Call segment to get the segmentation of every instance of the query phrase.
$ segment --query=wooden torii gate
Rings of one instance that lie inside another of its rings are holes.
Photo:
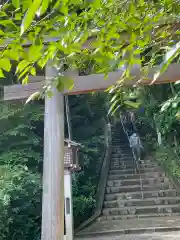
[[[42,233],[41,240],[63,240],[64,236],[64,94],[79,94],[103,90],[117,82],[120,78],[122,76],[123,70],[119,70],[108,74],[107,78],[100,74],[96,74],[85,76],[78,76],[78,72],[71,72],[67,73],[74,81],[74,88],[70,91],[66,90],[63,92],[59,92],[55,89],[53,89],[53,97],[51,98],[45,97],[44,133],[44,157],[43,180],[43,195],[42,218]],[[32,77],[27,85],[23,85],[17,84],[4,87],[4,100],[10,100],[25,99],[29,97],[29,95],[40,89],[44,84],[46,80],[48,81],[54,78],[57,74],[56,69],[49,65],[46,65],[45,77],[42,76]],[[180,80],[180,64],[171,64],[166,72],[161,75],[154,84],[159,84],[173,82]],[[124,84],[130,86],[143,77],[142,76],[138,66],[132,69],[131,74],[135,77],[133,81],[128,81]],[[142,80],[141,84],[148,85],[150,84],[157,69],[155,68],[150,71],[147,80]]]

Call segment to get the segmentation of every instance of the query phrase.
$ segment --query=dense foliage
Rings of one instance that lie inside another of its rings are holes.
[[[0,188],[0,207],[1,211],[0,218],[0,239],[25,239],[38,239],[41,219],[41,184],[42,162],[42,148],[43,144],[42,140],[43,134],[43,126],[41,127],[43,116],[43,107],[40,105],[32,104],[24,107],[23,104],[5,104],[1,103],[0,108],[0,120],[1,124],[0,133],[0,169],[1,175]]]
[[[41,188],[43,149],[43,103],[38,102],[27,105],[21,104],[10,104],[0,103],[0,121],[1,125],[0,130],[0,198],[0,240],[35,240],[40,239],[41,215],[41,196],[42,186]],[[104,124],[103,119],[106,115],[105,102],[105,96],[100,94],[90,95],[73,96],[69,98],[70,104],[74,140],[81,143],[83,147],[80,152],[80,163],[82,167],[82,171],[73,175],[74,222],[76,227],[84,220],[91,216],[96,201],[95,197],[99,174],[104,152]]]
[[[136,123],[141,135],[144,139],[149,151],[149,153],[154,155],[156,160],[163,165],[166,170],[170,175],[175,177],[176,179],[180,179],[180,153],[179,149],[180,137],[180,127],[179,114],[180,100],[179,95],[180,89],[179,84],[171,85],[173,84],[166,84],[164,85],[154,86],[142,88],[140,91],[141,93],[139,96],[141,99],[144,111],[142,112],[137,112],[137,123]]]

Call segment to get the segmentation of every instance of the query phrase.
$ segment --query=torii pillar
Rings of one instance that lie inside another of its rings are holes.
[[[45,104],[44,127],[44,146],[43,179],[43,194],[42,217],[42,227],[41,240],[64,240],[64,98],[63,94],[59,92],[55,89],[53,89],[53,95],[50,99],[47,95],[45,98]],[[50,66],[46,66],[46,81],[50,81],[57,75],[56,69]]]

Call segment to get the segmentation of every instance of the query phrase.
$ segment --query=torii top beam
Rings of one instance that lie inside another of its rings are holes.
[[[74,81],[74,86],[72,90],[65,90],[64,93],[69,95],[86,93],[95,91],[99,91],[104,90],[110,86],[115,84],[121,77],[123,73],[123,70],[119,70],[114,72],[110,72],[106,78],[105,78],[103,74],[95,74],[84,76],[78,76],[78,72],[69,72],[67,75],[71,77]],[[41,89],[45,83],[45,76],[37,76],[35,77],[31,77],[29,83],[25,85],[18,84],[6,86],[4,88],[4,100],[15,100],[25,99],[35,92]],[[161,84],[173,82],[180,80],[180,64],[171,64],[168,68],[166,72],[165,72],[158,78],[154,84]],[[145,80],[138,66],[137,66],[132,69],[131,73],[134,78],[133,81],[125,81],[124,84],[126,86],[132,86],[137,83],[139,79],[142,79],[140,84],[146,85],[150,85],[153,79],[153,75],[157,70],[157,68],[152,68],[149,74]]]

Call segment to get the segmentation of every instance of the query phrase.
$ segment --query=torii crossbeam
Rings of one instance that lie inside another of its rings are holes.
[[[70,91],[58,92],[55,88],[53,91],[54,94],[52,98],[45,97],[44,137],[44,158],[43,181],[43,196],[42,219],[42,233],[41,240],[63,240],[64,236],[64,98],[64,94],[78,94],[103,90],[116,83],[121,78],[123,71],[119,70],[114,72],[109,73],[108,77],[106,78],[102,75],[96,74],[85,76],[78,76],[77,72],[69,74],[74,81],[74,88]],[[51,79],[55,77],[57,73],[54,68],[46,65],[46,72],[45,77],[40,76],[31,78],[29,84],[25,85],[21,85],[17,84],[4,87],[4,100],[17,100],[29,98],[29,95],[39,90],[45,83],[46,79]],[[180,80],[180,64],[171,64],[166,72],[156,80],[155,84],[159,84],[173,82]],[[132,70],[131,74],[135,77],[133,81],[125,81],[124,85],[130,86],[134,85],[136,81],[142,78],[141,72],[137,66]],[[153,76],[157,69],[155,68],[150,71],[148,78],[141,81],[141,84],[148,85],[153,80]]]
[[[70,71],[67,75],[69,75],[74,81],[74,85],[73,89],[69,91],[65,89],[64,93],[69,95],[86,93],[96,91],[104,90],[110,86],[115,84],[121,77],[123,73],[123,70],[119,70],[114,72],[110,72],[106,79],[103,74],[95,74],[84,76],[78,76],[78,72],[74,71]],[[26,99],[32,94],[37,91],[40,90],[45,83],[45,76],[37,76],[35,77],[30,77],[29,84],[24,85],[18,84],[7,86],[4,87],[4,100]],[[164,73],[156,80],[154,84],[161,84],[165,83],[174,82],[180,80],[180,64],[171,64],[168,68],[166,72]],[[134,76],[133,81],[125,81],[123,85],[131,86],[137,82],[138,80],[142,78],[142,80],[140,84],[147,85],[151,84],[154,75],[157,70],[157,67],[151,69],[147,77],[143,79],[142,74],[138,67],[133,68],[130,75]]]

